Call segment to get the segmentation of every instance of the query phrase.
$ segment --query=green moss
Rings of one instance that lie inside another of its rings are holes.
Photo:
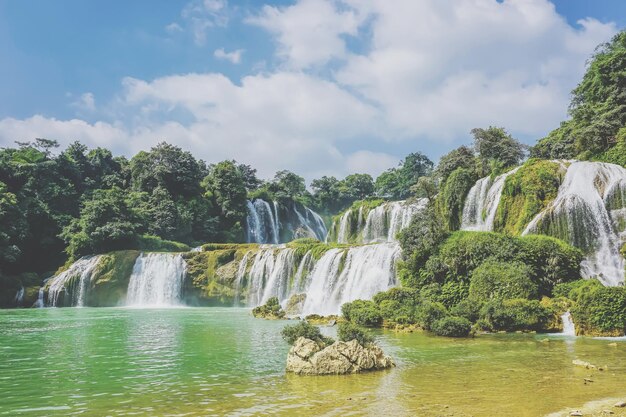
[[[131,251],[117,251],[102,255],[93,274],[91,282],[92,287],[87,293],[86,305],[99,307],[108,306],[114,306],[118,305],[125,300],[129,281],[136,260],[139,255],[139,251],[129,250]]]
[[[459,229],[461,225],[462,215],[465,199],[469,191],[477,179],[474,172],[463,168],[459,168],[450,175],[444,184],[437,200],[437,204],[438,210],[444,220],[447,229],[451,231]]]
[[[142,251],[159,252],[186,252],[190,250],[190,248],[188,245],[178,242],[161,239],[160,237],[149,235],[142,235],[138,240],[138,249]]]
[[[361,221],[363,226],[370,211],[387,202],[386,200],[380,199],[369,199],[356,201],[352,205],[352,206],[340,213],[332,217],[332,225],[329,233],[328,242],[337,242],[341,221],[341,219],[346,212],[350,211],[347,230],[348,242],[352,244],[357,244],[362,243],[360,233],[363,230],[359,230],[359,210],[361,210]]]
[[[496,212],[496,216],[494,220],[494,230],[515,235],[520,235],[533,218],[548,206],[556,197],[565,172],[559,163],[545,160],[529,160],[515,173],[507,177],[503,188],[501,200]]]

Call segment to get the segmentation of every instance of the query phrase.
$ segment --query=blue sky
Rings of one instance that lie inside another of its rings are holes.
[[[231,158],[255,165],[264,177],[280,169],[291,169],[310,179],[327,174],[342,176],[355,171],[379,174],[409,152],[421,150],[435,160],[453,147],[468,143],[470,128],[498,124],[530,144],[556,126],[565,116],[569,93],[584,72],[584,64],[596,45],[607,40],[626,25],[626,2],[619,0],[506,0],[411,1],[343,0],[252,1],[200,0],[158,1],[0,0],[0,146],[8,146],[14,141],[48,136],[65,144],[77,139],[93,147],[102,145],[128,157],[165,139],[210,162]]]

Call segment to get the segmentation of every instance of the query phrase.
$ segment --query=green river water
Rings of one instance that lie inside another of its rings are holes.
[[[379,344],[397,361],[397,367],[389,371],[347,376],[305,377],[284,374],[284,368],[288,347],[280,336],[280,329],[288,322],[258,320],[251,317],[249,310],[232,308],[188,308],[153,310],[105,308],[51,308],[0,311],[0,416],[190,416],[231,415],[341,416],[356,415],[393,416],[538,416],[579,407],[589,401],[626,396],[626,342],[580,338],[538,335],[489,335],[462,340],[433,337],[423,333],[399,334],[392,332],[377,332]],[[592,371],[573,366],[572,359],[581,359],[599,365],[608,365],[608,372]],[[325,328],[330,335],[335,329]]]

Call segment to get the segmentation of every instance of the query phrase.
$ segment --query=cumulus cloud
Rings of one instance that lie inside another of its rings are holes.
[[[229,61],[234,64],[238,64],[241,62],[241,58],[244,51],[243,49],[238,49],[231,52],[226,52],[223,48],[219,48],[214,51],[214,57],[221,60],[225,60]]]
[[[287,7],[264,6],[260,14],[248,19],[248,23],[262,27],[276,36],[279,45],[277,53],[290,67],[298,69],[324,64],[334,58],[344,58],[347,54],[347,48],[343,36],[347,35],[356,36],[361,19],[355,10],[344,10],[346,5],[340,9],[340,3],[330,0],[300,0],[294,5]]]
[[[91,146],[105,146],[129,155],[165,140],[189,150],[209,162],[232,158],[256,166],[262,176],[269,177],[278,169],[291,169],[311,180],[324,174],[341,176],[351,172],[365,172],[375,175],[396,164],[403,155],[393,151],[401,140],[403,149],[421,150],[434,144],[445,151],[467,139],[470,128],[501,124],[515,135],[539,138],[564,119],[570,93],[584,72],[585,63],[597,44],[609,40],[616,30],[615,25],[585,18],[573,26],[567,23],[547,0],[457,0],[453,2],[437,0],[301,0],[288,7],[266,6],[246,22],[266,29],[278,44],[275,53],[280,65],[234,81],[220,73],[196,73],[172,75],[149,80],[126,77],[115,100],[104,107],[116,111],[102,115],[99,123],[34,116],[23,120],[0,119],[0,144],[46,136],[64,143],[78,139]],[[189,22],[199,15],[209,19],[211,25],[224,24],[225,1],[193,1],[184,15]],[[225,51],[217,50],[216,58],[239,60]],[[361,42],[359,49],[349,46],[351,37]],[[89,108],[90,96],[80,98]]]

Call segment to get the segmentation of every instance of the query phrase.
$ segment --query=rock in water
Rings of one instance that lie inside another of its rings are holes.
[[[375,345],[362,346],[355,339],[348,342],[338,341],[329,346],[325,347],[311,340],[300,336],[290,350],[287,359],[286,371],[301,375],[324,375],[356,373],[366,371],[386,369],[395,366],[393,360],[384,354],[381,348]]]

